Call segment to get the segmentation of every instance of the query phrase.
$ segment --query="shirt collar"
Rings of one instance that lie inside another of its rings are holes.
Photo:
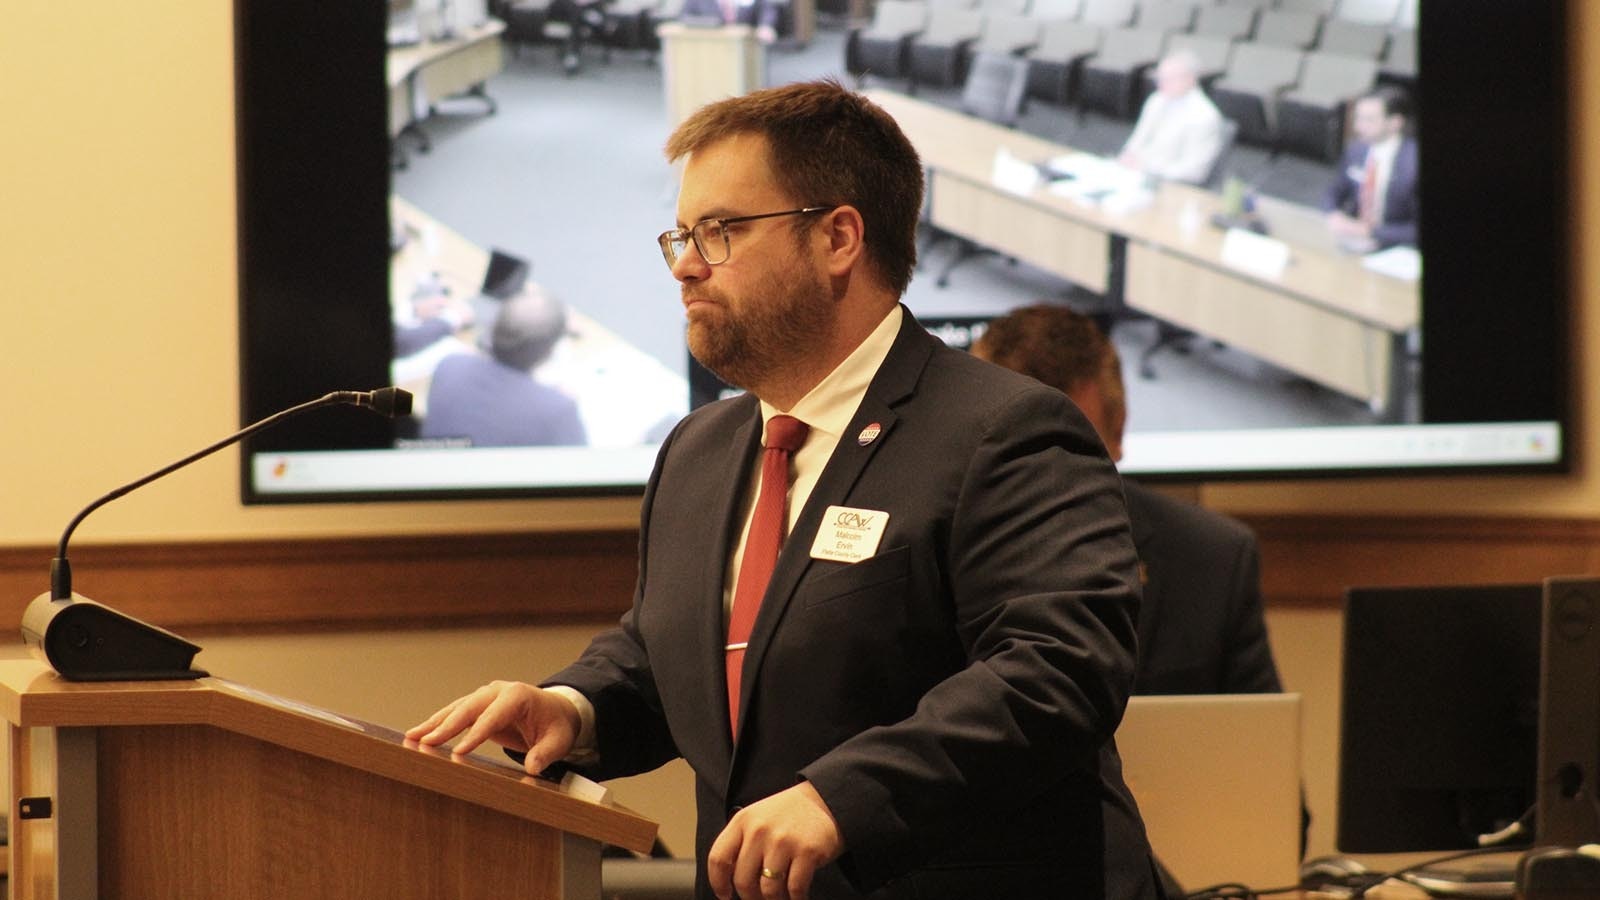
[[[868,336],[833,370],[797,402],[787,413],[807,423],[813,433],[821,432],[837,440],[854,415],[872,380],[888,354],[899,331],[903,317],[903,308],[897,303]],[[765,401],[760,402],[763,423],[772,416],[785,413]]]

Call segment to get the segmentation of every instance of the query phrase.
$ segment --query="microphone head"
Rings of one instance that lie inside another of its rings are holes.
[[[373,391],[371,397],[371,408],[388,417],[406,416],[411,413],[413,402],[413,395],[408,391],[392,386]]]

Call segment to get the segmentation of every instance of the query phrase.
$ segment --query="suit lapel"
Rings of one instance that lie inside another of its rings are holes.
[[[811,565],[810,550],[826,508],[844,501],[877,451],[890,437],[898,418],[893,407],[912,394],[937,340],[928,335],[906,310],[899,334],[815,485],[790,535],[784,542],[754,626],[744,662],[740,708],[741,721],[759,677],[760,667],[772,638],[802,577]],[[863,445],[857,440],[863,429],[875,423],[881,430],[877,437]]]

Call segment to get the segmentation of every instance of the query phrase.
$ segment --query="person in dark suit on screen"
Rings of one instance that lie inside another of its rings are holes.
[[[586,433],[575,402],[559,390],[536,381],[532,371],[547,360],[567,330],[565,305],[536,286],[530,285],[503,302],[491,328],[485,348],[488,354],[458,353],[440,360],[430,380],[427,411],[421,423],[420,437],[436,439],[465,438],[474,447],[585,445]]]
[[[1406,133],[1411,107],[1405,94],[1397,88],[1384,86],[1356,100],[1352,110],[1352,130],[1356,139],[1345,149],[1336,174],[1325,193],[1323,204],[1329,229],[1349,251],[1364,252],[1399,245],[1417,246],[1420,211],[1419,193],[1420,177],[1417,142]]]
[[[631,611],[543,687],[498,681],[452,702],[407,733],[427,746],[453,739],[459,752],[491,739],[525,753],[530,772],[560,761],[601,779],[645,771],[681,755],[696,772],[698,894],[723,898],[1160,898],[1143,825],[1112,741],[1133,682],[1138,569],[1115,470],[1089,424],[1060,392],[942,345],[897,302],[912,274],[923,167],[910,143],[886,112],[830,80],[768,89],[700,108],[671,135],[667,156],[683,162],[676,226],[658,239],[683,295],[691,353],[716,374],[749,392],[693,411],[664,442],[643,498],[638,586]]]
[[[1144,588],[1138,628],[1139,658],[1135,694],[1269,693],[1283,690],[1268,640],[1259,581],[1259,551],[1254,535],[1241,523],[1226,516],[1169,498],[1128,479],[1124,484],[1135,543],[1141,561]],[[973,354],[1038,379],[1070,396],[1093,423],[1114,459],[1120,460],[1127,405],[1117,350],[1089,318],[1062,306],[1041,304],[1015,310],[993,321],[973,345]]]
[[[752,26],[761,42],[771,44],[778,35],[784,5],[783,0],[685,0],[681,16],[684,21],[729,24],[740,24]]]

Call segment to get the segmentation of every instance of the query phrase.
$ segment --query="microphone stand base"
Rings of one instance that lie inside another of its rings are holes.
[[[206,677],[207,673],[190,665],[200,647],[170,632],[73,593],[69,599],[56,599],[47,591],[34,599],[25,611],[20,629],[25,643],[36,657],[41,658],[66,680],[79,681],[180,680]]]

